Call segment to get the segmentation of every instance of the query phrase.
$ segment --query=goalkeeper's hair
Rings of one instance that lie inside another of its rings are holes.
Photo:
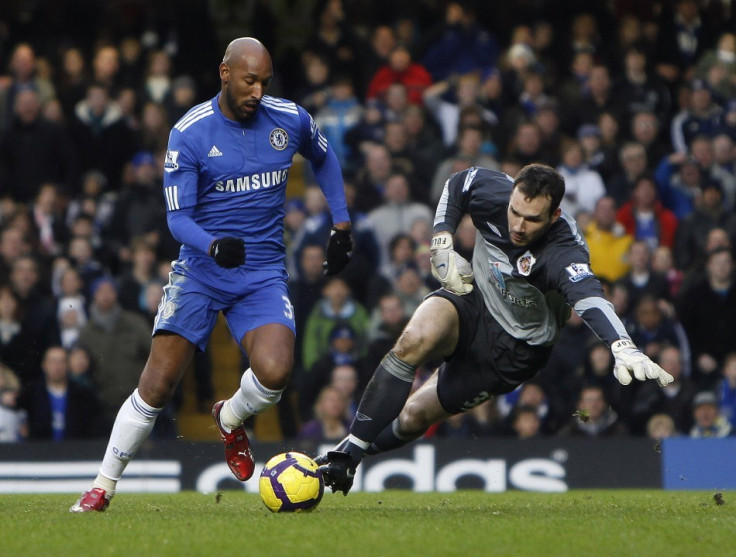
[[[537,163],[533,163],[522,168],[516,177],[514,183],[514,187],[519,189],[526,199],[532,199],[542,196],[551,199],[550,214],[554,212],[559,206],[565,192],[565,185],[564,178],[553,168],[547,165]]]

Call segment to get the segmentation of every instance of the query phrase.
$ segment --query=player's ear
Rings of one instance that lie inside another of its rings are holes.
[[[558,207],[553,211],[551,219],[551,221],[549,222],[553,223],[557,221],[560,216],[562,211],[560,207]]]
[[[222,62],[219,66],[219,72],[220,78],[223,83],[227,83],[229,79],[230,75],[230,69],[228,65],[224,62]]]

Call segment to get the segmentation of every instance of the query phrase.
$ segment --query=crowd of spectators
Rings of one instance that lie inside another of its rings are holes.
[[[282,435],[332,441],[343,437],[366,382],[424,296],[438,286],[428,270],[433,211],[446,179],[453,173],[479,164],[514,176],[523,165],[539,161],[556,167],[567,180],[563,209],[575,218],[590,247],[592,266],[634,341],[676,379],[664,389],[648,383],[623,388],[611,377],[612,354],[573,313],[547,366],[532,383],[434,427],[427,435],[532,437],[555,435],[726,436],[736,424],[736,290],[733,259],[736,242],[736,17],[730,2],[692,0],[569,2],[520,2],[495,8],[493,2],[431,1],[405,3],[317,0],[282,9],[253,1],[249,21],[229,37],[255,35],[274,53],[276,75],[270,94],[291,99],[308,109],[339,157],[344,173],[355,244],[353,261],[340,276],[325,278],[320,270],[331,222],[321,191],[304,168],[304,190],[287,202],[285,223],[290,290],[298,329],[296,367],[289,391],[280,404]],[[0,441],[104,437],[122,400],[133,390],[150,346],[150,328],[177,247],[167,228],[160,176],[170,127],[192,106],[216,94],[219,49],[211,15],[218,2],[188,1],[171,21],[145,3],[112,2],[91,11],[70,10],[57,26],[51,20],[60,14],[48,1],[26,6],[11,1],[0,19]],[[213,393],[208,353],[193,363],[200,409],[208,412]],[[465,219],[455,235],[456,250],[469,259],[476,238],[473,223]],[[155,435],[174,437],[177,401],[160,418]],[[417,385],[432,371],[419,369]],[[293,24],[308,12],[308,23]]]

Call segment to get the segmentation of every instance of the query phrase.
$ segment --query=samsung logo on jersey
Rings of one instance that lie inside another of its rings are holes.
[[[276,171],[245,176],[225,181],[217,181],[215,185],[215,190],[219,192],[238,192],[255,190],[277,186],[283,183],[287,180],[288,169],[284,169]]]

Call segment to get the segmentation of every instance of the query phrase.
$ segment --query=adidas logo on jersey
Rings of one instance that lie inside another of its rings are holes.
[[[223,156],[223,154],[216,146],[214,144],[208,154],[208,157],[218,157]]]

